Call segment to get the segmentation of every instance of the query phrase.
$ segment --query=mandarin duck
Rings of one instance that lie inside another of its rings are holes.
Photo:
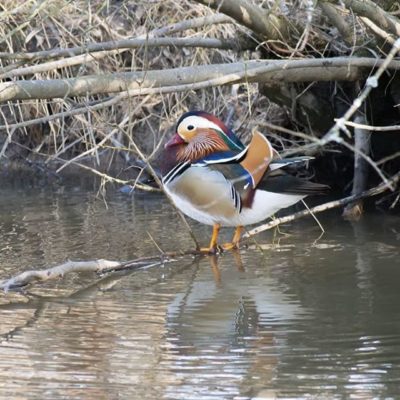
[[[162,182],[165,190],[178,208],[186,215],[202,223],[214,226],[209,246],[201,249],[202,252],[215,253],[219,250],[227,250],[238,248],[241,235],[244,226],[261,222],[281,209],[293,205],[308,195],[325,193],[329,187],[292,176],[284,171],[285,166],[310,160],[312,157],[295,157],[287,159],[281,159],[266,137],[255,129],[249,145],[245,146],[233,132],[218,118],[204,111],[190,111],[181,116],[176,125],[176,132],[165,145],[161,157],[161,166]],[[232,242],[218,246],[218,236],[220,227],[236,227]]]

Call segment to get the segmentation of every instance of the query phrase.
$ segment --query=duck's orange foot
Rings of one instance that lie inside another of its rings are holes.
[[[225,243],[221,246],[222,250],[225,251],[234,250],[239,249],[239,244],[241,236],[242,230],[243,232],[243,227],[241,226],[237,226],[239,227],[236,227],[234,235],[231,242]]]
[[[227,242],[229,243],[223,243],[221,247],[223,251],[235,250],[239,248],[239,243],[231,242]]]
[[[211,240],[209,246],[200,248],[199,251],[204,254],[214,255],[218,253],[219,253],[220,249],[217,243],[220,226],[219,224],[214,224],[213,226],[213,230]]]
[[[219,253],[221,249],[220,250],[220,246],[214,246],[212,247],[201,247],[199,250],[200,253],[205,254],[211,255],[215,255]]]

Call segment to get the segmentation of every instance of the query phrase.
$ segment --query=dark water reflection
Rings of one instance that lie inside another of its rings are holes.
[[[186,259],[160,267],[99,279],[92,275],[70,276],[60,281],[32,288],[26,293],[0,294],[0,398],[61,399],[175,399],[370,398],[397,398],[400,386],[400,262],[400,219],[393,216],[372,215],[356,224],[344,222],[336,213],[320,217],[327,232],[319,239],[320,232],[311,218],[282,228],[274,239],[272,231],[256,239],[263,250],[250,249],[224,255],[218,258]],[[128,259],[157,252],[156,244],[166,250],[192,247],[190,239],[161,197],[139,195],[132,198],[121,195],[109,196],[106,203],[93,193],[70,189],[57,191],[2,189],[0,197],[0,279],[30,268],[54,265],[69,259]],[[206,243],[209,228],[194,224],[198,237]]]

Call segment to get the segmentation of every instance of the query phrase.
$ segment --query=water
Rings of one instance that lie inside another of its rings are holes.
[[[311,218],[282,227],[280,233],[269,232],[255,238],[262,251],[251,242],[250,248],[216,258],[206,257],[199,259],[187,257],[161,267],[102,277],[91,274],[65,276],[62,280],[29,287],[24,292],[0,294],[0,399],[236,399],[311,398],[348,399],[397,398],[400,388],[400,262],[400,220],[397,216],[371,215],[354,224],[343,221],[335,211],[319,217],[327,233],[320,237],[320,230]],[[28,269],[49,267],[68,260],[103,258],[114,260],[124,260],[158,253],[157,245],[163,250],[189,249],[192,241],[164,199],[156,195],[135,195],[110,194],[104,200],[94,192],[71,188],[55,191],[16,187],[2,190],[0,198],[0,280]],[[193,222],[193,227],[200,241],[208,242],[209,228]],[[226,240],[233,233],[227,229],[222,234]]]

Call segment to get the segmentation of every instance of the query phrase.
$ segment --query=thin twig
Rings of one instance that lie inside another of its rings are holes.
[[[355,195],[322,204],[290,215],[275,219],[268,223],[264,224],[249,231],[243,235],[243,239],[248,238],[252,236],[275,227],[281,224],[293,221],[311,214],[311,213],[315,214],[324,211],[342,206],[348,204],[357,200],[377,195],[388,190],[388,185],[383,182],[377,186],[361,193],[359,195]],[[388,180],[391,185],[396,185],[400,180],[400,171],[389,179]]]
[[[381,76],[389,66],[393,59],[400,49],[400,36],[395,42],[391,50],[386,58],[380,65],[378,69],[373,76],[370,76],[367,80],[363,90],[357,98],[353,102],[351,106],[341,118],[337,119],[334,125],[328,132],[321,140],[321,144],[325,144],[330,141],[340,141],[340,131],[345,129],[345,124],[361,106],[368,96],[372,89],[376,88],[378,85],[378,81]]]
[[[153,30],[147,34],[135,38],[123,39],[116,41],[112,41],[88,44],[84,46],[79,46],[61,49],[53,49],[27,53],[0,53],[0,59],[11,59],[28,61],[31,60],[44,60],[53,58],[78,56],[83,54],[120,49],[125,49],[141,47],[146,45],[148,47],[169,46],[188,47],[195,46],[196,42],[200,43],[200,47],[202,47],[201,43],[205,44],[205,47],[213,47],[213,44],[219,46],[223,46],[222,42],[227,46],[233,45],[238,46],[231,40],[227,40],[200,38],[159,38],[159,36],[166,35],[184,30],[197,28],[211,24],[230,23],[234,21],[231,18],[223,14],[215,14],[210,16],[194,18]]]
[[[389,43],[389,44],[394,45],[395,41],[394,36],[383,29],[382,29],[368,18],[364,17],[361,17],[361,19],[365,25],[367,25],[374,33],[376,35],[380,37]]]
[[[240,50],[240,46],[237,41],[225,39],[224,40],[203,38],[149,38],[147,39],[127,39],[116,41],[92,44],[87,46],[87,53],[74,56],[55,61],[51,61],[41,64],[18,68],[15,68],[6,72],[0,73],[0,79],[13,78],[21,76],[47,72],[61,68],[65,68],[80,64],[84,64],[98,60],[108,56],[118,54],[129,49],[141,48],[145,46],[148,48],[154,47],[173,46],[180,48],[181,47],[211,48],[222,49]],[[69,53],[67,48],[62,50],[53,50],[60,54]]]
[[[362,130],[388,132],[395,131],[399,131],[400,129],[400,125],[380,126],[375,126],[364,124],[357,123],[350,121],[346,121],[343,123],[347,126],[350,126],[356,128],[358,128]],[[336,118],[335,121],[337,120]]]
[[[148,33],[148,37],[157,37],[183,31],[190,29],[194,29],[204,27],[209,25],[213,25],[227,23],[234,23],[233,19],[226,15],[221,13],[217,13],[209,15],[190,19],[178,22],[164,27],[158,28]]]
[[[93,272],[99,274],[104,274],[112,272],[135,269],[135,268],[146,269],[155,266],[174,261],[179,257],[188,256],[199,256],[202,254],[195,250],[185,250],[187,251],[164,252],[158,255],[142,257],[127,261],[117,261],[100,259],[84,261],[76,261],[68,260],[67,262],[42,270],[36,269],[25,271],[15,276],[0,282],[0,290],[6,291],[21,288],[35,282],[40,283],[61,278],[70,273],[83,273]]]

